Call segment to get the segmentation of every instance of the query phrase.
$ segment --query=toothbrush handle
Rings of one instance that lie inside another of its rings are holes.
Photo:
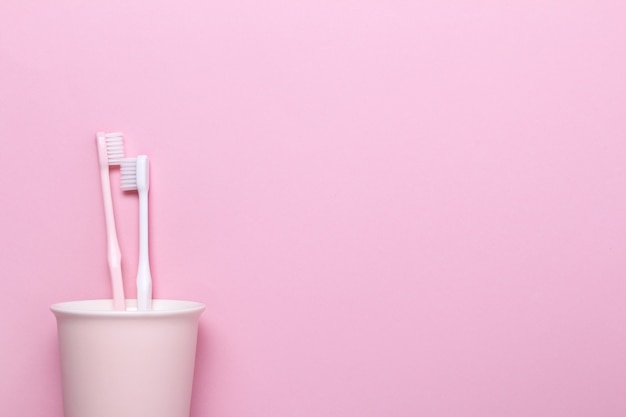
[[[139,190],[139,257],[137,279],[137,294],[138,310],[151,310],[152,306],[152,283],[149,263],[148,238],[148,190]]]
[[[116,232],[112,199],[108,166],[104,166],[100,169],[104,207],[107,238],[107,257],[112,287],[113,306],[115,310],[126,310],[121,267],[121,253]]]

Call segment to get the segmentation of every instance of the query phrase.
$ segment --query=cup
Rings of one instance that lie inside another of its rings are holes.
[[[114,310],[112,300],[88,300],[59,303],[50,307],[57,321],[62,380],[64,417],[189,417],[199,318],[205,307],[201,302],[155,299],[151,311],[136,311],[136,300],[127,300],[127,311]]]

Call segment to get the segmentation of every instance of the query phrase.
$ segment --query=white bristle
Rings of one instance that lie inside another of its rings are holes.
[[[105,135],[106,144],[108,160],[109,165],[120,165],[121,160],[124,158],[124,150],[123,137],[122,133],[110,133]]]
[[[120,160],[121,180],[121,189],[125,191],[137,190],[137,158],[124,158]]]

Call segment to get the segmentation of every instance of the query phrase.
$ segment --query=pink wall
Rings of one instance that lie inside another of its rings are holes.
[[[125,131],[129,154],[146,153],[152,157],[152,261],[156,297],[205,301],[192,417],[614,417],[626,415],[626,5],[621,1],[394,1],[266,0],[215,1],[117,0],[61,1],[4,0],[0,6],[0,190],[1,343],[0,416],[62,417],[54,319],[47,306],[57,301],[108,297],[104,231],[94,136],[95,130]],[[129,296],[137,256],[136,199],[118,193],[116,202]]]

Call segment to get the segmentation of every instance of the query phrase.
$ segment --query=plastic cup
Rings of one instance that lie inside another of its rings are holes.
[[[113,310],[112,300],[84,300],[54,304],[50,307],[57,320],[62,377],[63,404],[65,417],[189,417],[192,389],[198,327],[198,319],[206,306],[198,302],[171,300],[153,300],[153,311],[136,312],[136,300],[127,300],[127,311]]]

